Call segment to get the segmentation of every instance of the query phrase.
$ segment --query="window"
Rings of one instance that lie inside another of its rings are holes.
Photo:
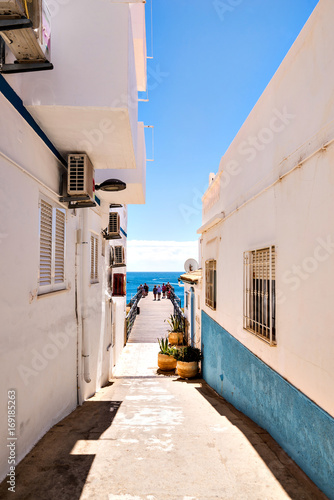
[[[275,275],[276,259],[275,246],[251,251],[244,253],[244,328],[273,345],[276,343],[275,314],[276,314],[275,299]]]
[[[186,292],[185,296],[186,294],[186,302],[185,307],[188,308],[189,306],[189,292]]]
[[[97,283],[98,281],[98,237],[95,235],[91,234],[91,258],[90,275],[90,279],[91,283]]]
[[[65,210],[57,207],[51,203],[41,199],[40,204],[40,222],[39,226],[40,244],[39,277],[38,276],[39,288],[39,294],[46,293],[65,288],[65,231],[66,215]]]
[[[206,261],[205,266],[205,301],[206,305],[215,310],[216,308],[216,260],[211,259]]]

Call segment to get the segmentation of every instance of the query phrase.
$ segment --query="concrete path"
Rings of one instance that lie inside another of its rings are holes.
[[[169,377],[157,374],[157,345],[151,341],[146,343],[130,342],[124,350],[116,375],[116,379],[49,431],[17,468],[16,494],[8,493],[6,482],[0,486],[0,498],[20,500],[234,500],[322,500],[326,498],[284,452],[268,434],[218,396],[201,380],[183,381],[175,376]]]
[[[167,319],[173,312],[173,306],[170,300],[166,298],[164,299],[154,301],[154,297],[152,292],[149,292],[148,296],[141,299],[139,303],[140,313],[136,318],[132,331],[128,340],[128,343],[157,343],[157,338],[165,337],[167,334],[168,323],[163,320]]]
[[[123,379],[115,388],[114,397],[122,403],[109,436],[117,441],[120,449],[108,458],[111,467],[122,459],[124,467],[120,463],[112,469],[107,498],[111,500],[159,500],[262,499],[319,499],[324,497],[266,433],[218,399],[212,390],[200,381],[187,383],[174,379],[140,379]],[[91,485],[84,488],[82,499],[103,498],[104,487],[97,493]],[[98,475],[91,474],[90,478],[98,480]],[[100,456],[100,468],[104,459]]]

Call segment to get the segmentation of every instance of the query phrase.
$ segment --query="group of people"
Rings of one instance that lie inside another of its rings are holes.
[[[169,298],[170,292],[173,288],[171,284],[168,281],[166,285],[163,282],[162,286],[160,285],[154,285],[153,289],[153,293],[154,299],[152,300],[161,300],[161,296],[162,294],[162,298]],[[139,289],[142,290],[142,296],[143,298],[147,296],[149,291],[149,286],[145,283],[144,285],[140,285]]]

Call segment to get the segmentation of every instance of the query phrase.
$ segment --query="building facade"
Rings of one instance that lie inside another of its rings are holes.
[[[203,197],[203,224],[200,229],[203,276],[201,304],[202,314],[201,339],[204,357],[202,365],[204,378],[216,391],[269,432],[307,474],[329,497],[333,499],[334,463],[334,400],[333,396],[334,366],[333,305],[334,295],[334,237],[332,219],[334,208],[334,143],[333,59],[334,37],[331,24],[334,14],[334,4],[329,0],[321,0],[266,89],[221,160],[219,170]]]
[[[124,345],[125,340],[127,204],[144,203],[146,160],[143,123],[138,123],[138,91],[146,90],[145,2],[71,0],[71,2],[51,1],[47,12],[44,2],[33,2],[33,6],[43,8],[42,26],[27,28],[30,41],[23,61],[12,49],[21,35],[20,30],[1,32],[6,45],[1,44],[0,80],[0,192],[1,206],[0,229],[1,292],[1,400],[5,401],[10,390],[15,391],[17,408],[16,421],[16,464],[24,457],[45,432],[108,382]],[[25,1],[0,1],[0,21],[33,19]],[[7,422],[1,418],[0,479],[8,473]],[[34,55],[36,28],[47,35],[47,61]],[[54,65],[51,71],[34,71],[41,64]],[[84,195],[75,193],[76,189],[85,191]],[[70,174],[70,156],[74,174]],[[26,61],[29,50],[32,58]]]

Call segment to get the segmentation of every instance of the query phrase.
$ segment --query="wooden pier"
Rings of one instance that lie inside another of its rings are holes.
[[[157,339],[163,337],[167,336],[167,331],[169,326],[167,322],[165,322],[173,312],[173,305],[171,301],[166,298],[154,301],[153,293],[151,291],[146,297],[141,299],[139,303],[140,313],[136,318],[135,322],[128,340],[128,343],[157,343]]]

